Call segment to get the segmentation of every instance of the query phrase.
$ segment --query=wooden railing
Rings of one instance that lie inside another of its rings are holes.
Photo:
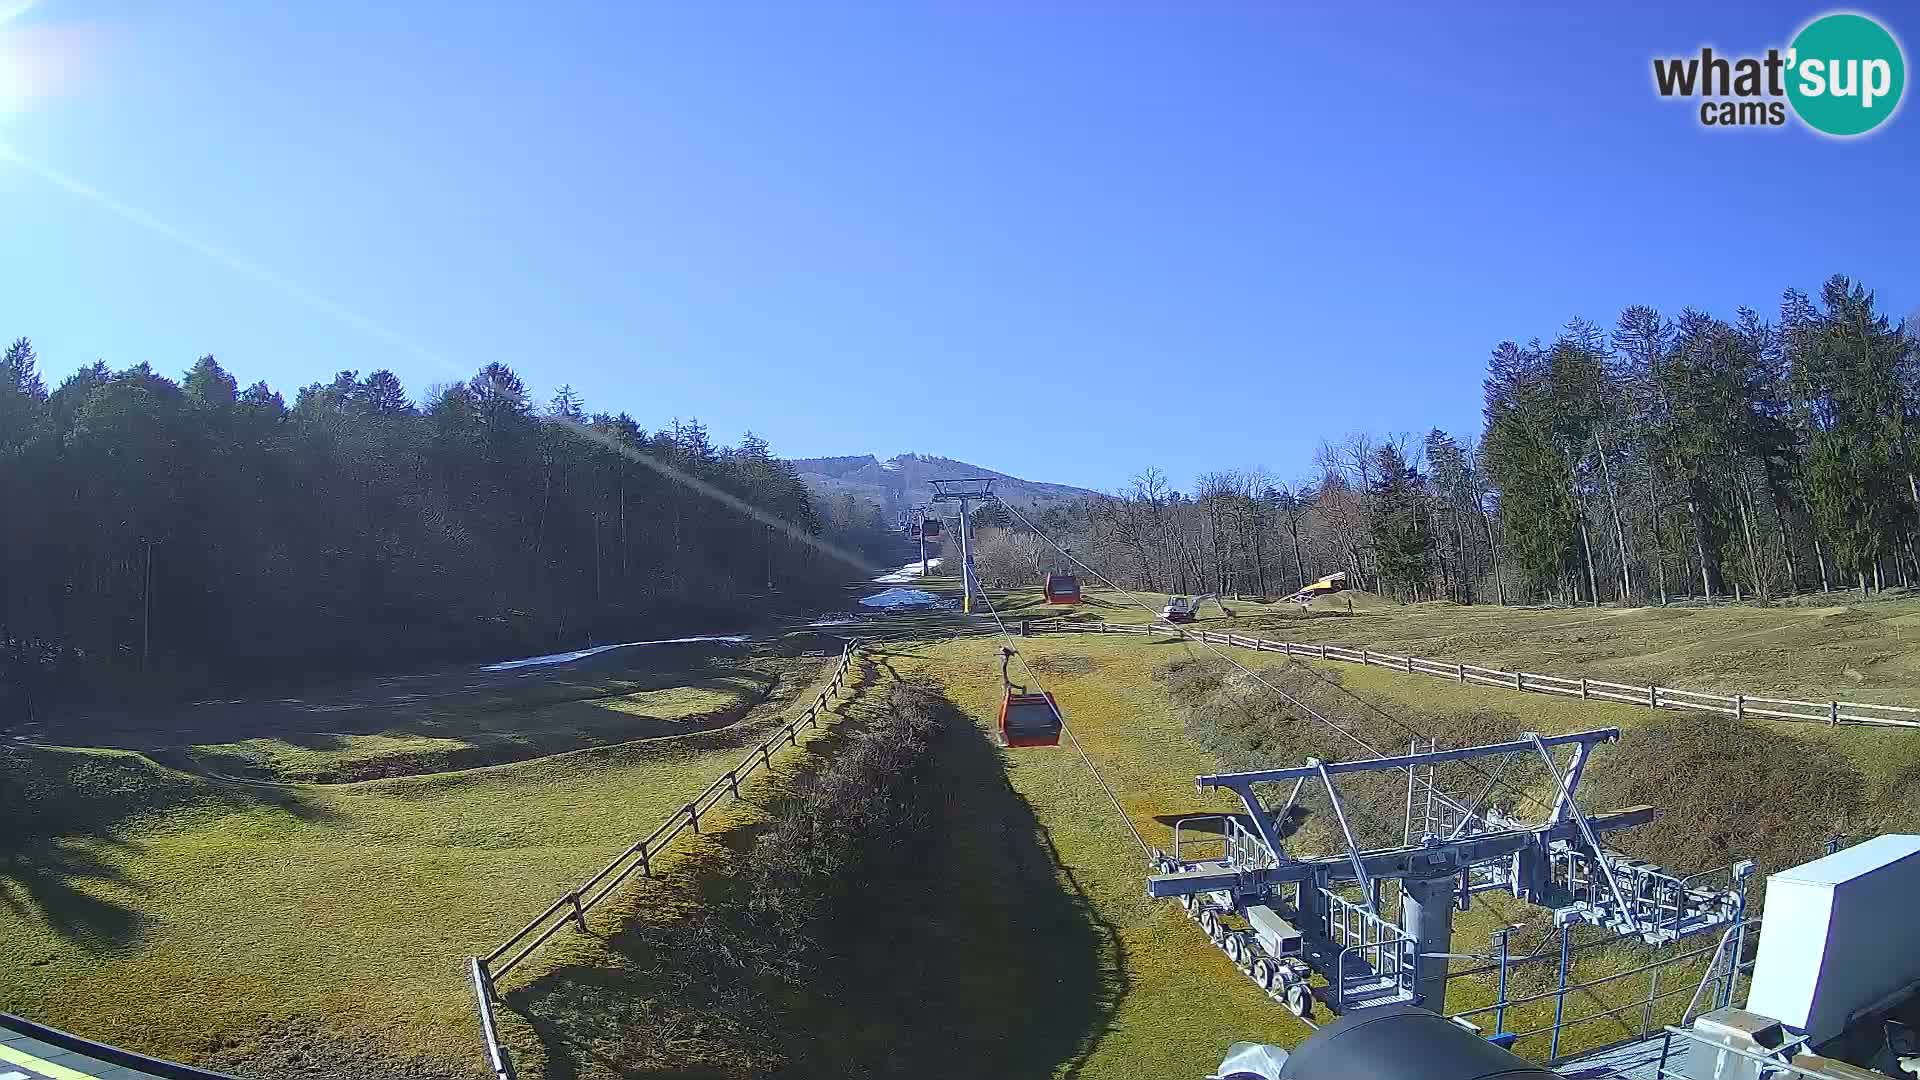
[[[620,853],[610,863],[576,887],[561,895],[534,919],[487,955],[470,957],[469,970],[491,1070],[498,1080],[515,1080],[511,1057],[497,1035],[492,1006],[499,1001],[498,981],[569,924],[586,930],[585,914],[637,872],[651,877],[654,861],[686,830],[698,834],[702,816],[740,796],[740,784],[758,768],[770,767],[771,755],[783,744],[794,746],[801,727],[819,727],[819,718],[846,682],[862,643],[850,639],[831,678],[804,711],[771,734],[734,767],[718,777],[649,834]]]
[[[1554,694],[1583,699],[1603,699],[1663,709],[1715,712],[1736,717],[1909,728],[1920,728],[1920,708],[1831,700],[1824,702],[1740,694],[1726,695],[1652,685],[1634,685],[1581,677],[1577,678],[1489,668],[1457,662],[1446,662],[1341,645],[1274,641],[1243,634],[1188,629],[1171,625],[1088,623],[1036,624],[1033,629],[1055,632],[1170,634],[1210,643],[1284,654],[1288,656],[1382,667],[1408,674],[1445,678],[1462,685],[1473,683],[1524,692]]]

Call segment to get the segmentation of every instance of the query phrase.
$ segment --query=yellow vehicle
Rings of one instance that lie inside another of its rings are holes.
[[[1288,598],[1288,601],[1298,603],[1305,609],[1317,597],[1345,591],[1347,587],[1347,574],[1343,571],[1330,574],[1308,585]]]

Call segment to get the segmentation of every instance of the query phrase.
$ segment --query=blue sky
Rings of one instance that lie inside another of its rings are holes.
[[[210,351],[239,376],[291,391],[343,368],[392,367],[415,393],[497,359],[513,364],[542,397],[570,382],[594,409],[627,410],[648,428],[696,415],[727,441],[752,428],[785,454],[933,451],[1032,478],[1112,488],[1151,463],[1183,483],[1209,468],[1264,464],[1284,477],[1304,474],[1318,439],[1347,431],[1477,430],[1483,360],[1500,339],[1550,335],[1574,314],[1609,322],[1624,304],[1772,309],[1781,290],[1845,271],[1873,286],[1895,314],[1916,309],[1920,121],[1911,104],[1877,134],[1847,143],[1786,131],[1703,131],[1689,105],[1654,98],[1651,56],[1781,45],[1822,6],[1737,3],[1414,5],[995,3],[288,4],[42,0],[0,25],[0,336],[31,335],[52,379],[96,358],[177,372]],[[1908,3],[1861,6],[1894,28],[1914,60],[1920,20]]]

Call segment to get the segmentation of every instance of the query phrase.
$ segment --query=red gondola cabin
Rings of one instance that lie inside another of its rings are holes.
[[[925,537],[930,538],[935,538],[941,536],[941,523],[940,519],[934,518],[925,519],[923,531]]]
[[[1044,692],[1029,692],[1025,686],[1012,684],[1007,673],[1007,665],[1015,653],[1011,648],[1003,648],[1003,700],[999,716],[999,725],[1002,744],[1010,748],[1020,748],[1058,745],[1063,727],[1062,717],[1051,694]]]
[[[1047,603],[1063,605],[1074,605],[1081,603],[1081,586],[1077,576],[1065,574],[1048,574],[1045,581],[1045,595]]]

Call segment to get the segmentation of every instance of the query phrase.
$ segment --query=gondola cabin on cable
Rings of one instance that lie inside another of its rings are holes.
[[[1051,694],[1044,692],[1029,692],[1025,686],[1012,684],[1008,672],[1008,665],[1016,653],[1012,648],[1002,648],[1003,699],[999,716],[999,725],[1002,744],[1010,748],[1058,746],[1063,725],[1061,715]]]
[[[1050,604],[1074,605],[1081,603],[1081,587],[1078,579],[1075,575],[1054,573],[1046,576],[1044,588],[1046,601]]]
[[[929,539],[940,537],[942,528],[940,519],[930,517],[925,520],[922,534]]]

